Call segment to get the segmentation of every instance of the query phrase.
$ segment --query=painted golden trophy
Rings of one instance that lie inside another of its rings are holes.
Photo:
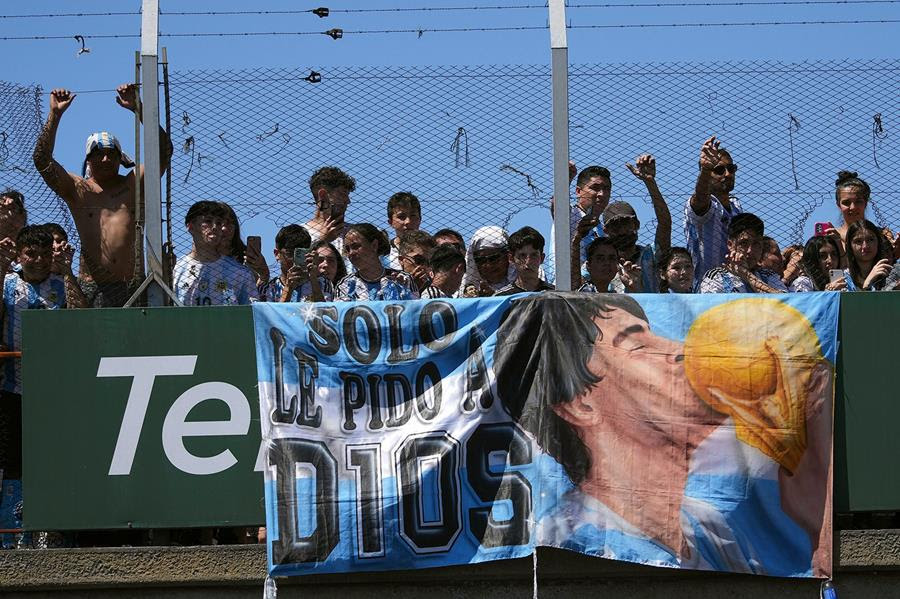
[[[749,298],[728,302],[706,311],[696,318],[688,332],[684,347],[686,375],[694,391],[715,410],[733,417],[737,439],[758,449],[793,473],[797,467],[807,446],[806,431],[806,417],[807,391],[814,367],[824,359],[817,334],[808,320],[801,312],[777,299],[765,298]]]

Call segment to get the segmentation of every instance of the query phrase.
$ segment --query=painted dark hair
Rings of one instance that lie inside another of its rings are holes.
[[[586,478],[592,457],[578,430],[555,413],[554,406],[572,401],[601,381],[602,377],[590,371],[588,364],[593,354],[595,343],[605,335],[594,319],[606,319],[612,309],[620,309],[647,322],[647,317],[640,305],[630,296],[623,294],[560,294],[556,292],[546,292],[513,301],[501,320],[494,352],[494,370],[499,401],[515,422],[534,437],[540,447],[562,466],[573,483],[577,485]]]

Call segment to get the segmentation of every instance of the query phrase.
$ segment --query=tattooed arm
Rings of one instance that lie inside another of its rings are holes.
[[[68,90],[62,89],[54,89],[50,94],[50,110],[47,121],[39,136],[33,155],[33,160],[36,168],[50,189],[68,202],[75,200],[77,195],[75,185],[76,177],[64,169],[53,157],[53,153],[58,126],[61,116],[69,106],[76,96]]]

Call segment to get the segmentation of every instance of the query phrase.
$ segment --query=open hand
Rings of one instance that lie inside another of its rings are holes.
[[[650,154],[643,154],[636,159],[634,165],[626,162],[626,167],[634,176],[643,181],[646,181],[654,179],[656,174],[656,167],[655,158]]]
[[[892,264],[890,260],[886,259],[882,259],[877,262],[864,281],[864,288],[868,288],[876,281],[880,279],[886,278],[892,269]]]
[[[75,250],[70,244],[66,242],[57,249],[54,250],[52,260],[52,271],[64,275],[72,275],[72,266]]]
[[[50,93],[50,111],[57,116],[61,116],[68,108],[77,95],[67,89],[61,88],[55,88]]]
[[[121,106],[133,112],[137,111],[138,105],[137,83],[129,83],[127,84],[123,84],[117,87],[117,95],[116,102]]]
[[[632,292],[640,292],[642,287],[642,268],[637,264],[628,261],[624,261],[619,266],[619,270],[620,278],[627,291]]]
[[[578,222],[576,233],[576,238],[579,240],[585,238],[599,223],[599,216],[594,216],[589,213]]]

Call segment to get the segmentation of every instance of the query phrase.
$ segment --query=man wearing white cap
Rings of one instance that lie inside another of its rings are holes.
[[[81,177],[67,171],[52,157],[59,121],[77,95],[61,87],[50,92],[50,109],[47,121],[38,139],[33,156],[35,166],[49,187],[65,201],[71,212],[80,237],[82,250],[81,286],[93,307],[122,306],[131,295],[130,291],[142,281],[135,280],[135,185],[143,182],[143,167],[120,175],[119,166],[130,168],[135,164],[123,153],[120,142],[108,132],[97,132],[88,137]],[[133,112],[137,109],[137,85],[123,84],[117,88],[117,104]],[[172,150],[168,136],[160,128],[161,174],[168,168]]]

